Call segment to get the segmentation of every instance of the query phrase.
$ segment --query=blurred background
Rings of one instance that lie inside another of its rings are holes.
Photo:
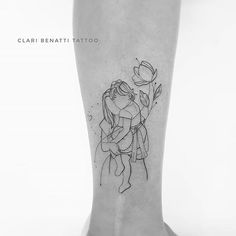
[[[30,43],[18,43],[17,38],[72,38],[72,0],[16,0],[6,1],[1,0],[0,15],[0,137],[0,235],[9,236],[79,236],[90,212],[92,199],[92,172],[86,126],[80,93],[73,48],[73,43],[50,44]],[[235,69],[236,63],[236,2],[232,0],[182,0],[182,8],[179,37],[166,139],[163,184],[163,207],[165,221],[181,236],[236,236],[236,190],[235,186],[236,174],[236,73]]]

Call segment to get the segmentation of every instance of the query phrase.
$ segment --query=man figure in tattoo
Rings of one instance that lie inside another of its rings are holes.
[[[87,44],[75,44],[75,51],[81,89],[85,112],[87,116],[88,132],[92,156],[94,189],[93,204],[87,236],[177,236],[164,221],[162,213],[162,168],[166,125],[177,35],[180,4],[180,0],[150,0],[146,1],[138,0],[74,0],[74,38],[95,38],[99,40],[95,43]]]

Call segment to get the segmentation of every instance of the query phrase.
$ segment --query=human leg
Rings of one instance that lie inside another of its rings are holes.
[[[120,176],[125,169],[125,167],[122,160],[121,155],[119,155],[115,157],[116,165],[115,175],[118,176]]]
[[[122,183],[119,188],[119,192],[122,193],[131,187],[130,180],[131,174],[131,170],[130,157],[129,155],[123,154],[122,157],[122,162],[124,166],[124,169],[122,173]]]

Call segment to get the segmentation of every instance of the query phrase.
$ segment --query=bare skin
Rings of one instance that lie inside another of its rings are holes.
[[[147,1],[135,0],[102,0],[98,1],[86,0],[75,0],[74,9],[74,38],[86,37],[97,38],[98,43],[75,43],[75,51],[83,101],[87,120],[93,167],[94,195],[88,236],[168,236],[174,236],[173,231],[164,223],[162,215],[161,186],[162,168],[164,144],[167,116],[178,27],[180,0],[153,0]]]

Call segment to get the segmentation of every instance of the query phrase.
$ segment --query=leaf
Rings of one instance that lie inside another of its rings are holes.
[[[153,101],[154,101],[161,95],[162,91],[162,84],[160,84],[156,89],[153,96]]]
[[[146,93],[141,90],[139,91],[140,93],[140,101],[143,106],[148,107],[150,103],[150,101],[149,97]]]

